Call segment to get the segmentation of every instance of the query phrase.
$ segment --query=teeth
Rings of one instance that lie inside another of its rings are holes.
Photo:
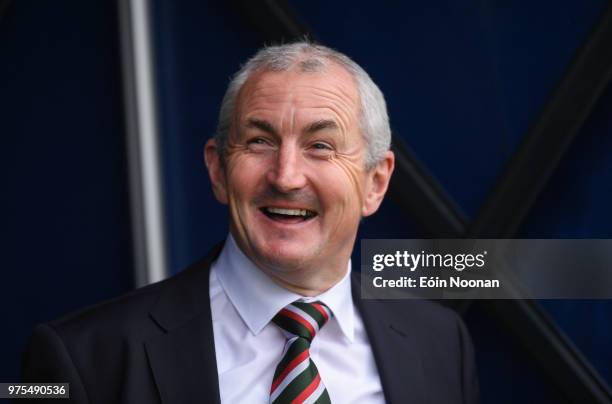
[[[278,214],[296,216],[303,216],[305,217],[310,215],[309,211],[301,209],[287,209],[281,208],[269,207],[265,209],[271,213]]]

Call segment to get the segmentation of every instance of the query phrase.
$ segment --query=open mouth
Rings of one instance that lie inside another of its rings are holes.
[[[269,218],[273,220],[285,223],[296,223],[308,221],[317,216],[316,212],[305,209],[295,209],[272,207],[264,207],[259,209]]]

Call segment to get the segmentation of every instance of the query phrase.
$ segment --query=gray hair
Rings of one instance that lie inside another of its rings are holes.
[[[239,91],[252,73],[259,70],[272,71],[287,71],[296,67],[303,72],[320,72],[331,62],[345,68],[352,76],[356,82],[360,100],[360,128],[367,143],[366,168],[371,169],[383,158],[386,151],[390,149],[391,133],[385,100],[383,94],[367,73],[356,63],[347,56],[330,48],[306,42],[296,42],[289,44],[266,47],[260,50],[242,66],[232,79],[222,101],[216,135],[219,153],[224,157],[227,147],[228,137]]]

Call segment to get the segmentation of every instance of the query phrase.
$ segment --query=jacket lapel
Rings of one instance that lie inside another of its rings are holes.
[[[205,258],[179,274],[164,292],[150,313],[152,319],[165,331],[145,342],[145,347],[154,379],[163,403],[198,403],[205,402],[216,403],[220,402],[209,293],[209,273],[210,265],[219,254],[222,246],[218,246]]]
[[[416,348],[423,345],[418,341],[416,333],[410,331],[410,325],[401,320],[396,309],[401,309],[400,302],[360,299],[360,284],[356,273],[353,277],[352,291],[353,299],[359,310],[366,329],[377,366],[386,402],[391,403],[428,403],[425,387],[432,382],[426,380],[421,352]],[[409,305],[403,304],[404,309]]]

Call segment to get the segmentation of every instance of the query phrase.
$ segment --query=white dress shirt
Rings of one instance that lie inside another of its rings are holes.
[[[210,275],[210,296],[216,357],[221,399],[222,403],[268,403],[271,384],[276,367],[282,356],[286,340],[280,329],[271,320],[283,307],[296,300],[312,301],[319,300],[326,304],[335,315],[316,335],[311,345],[310,354],[328,391],[332,403],[383,403],[384,399],[380,380],[372,352],[361,317],[352,300],[349,262],[346,274],[341,281],[319,296],[307,298],[282,288],[254,265],[242,252],[230,234],[219,257],[212,265]]]

